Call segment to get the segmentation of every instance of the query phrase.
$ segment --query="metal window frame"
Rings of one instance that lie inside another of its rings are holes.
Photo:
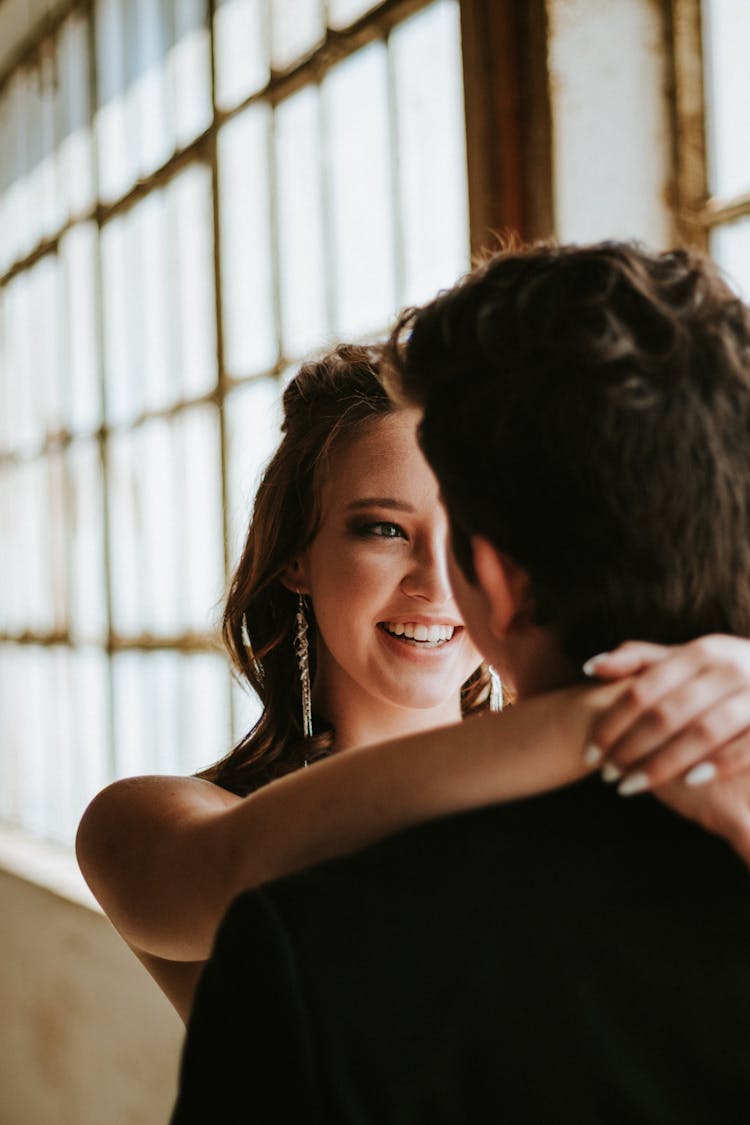
[[[548,27],[545,0],[461,0],[461,23],[463,52],[471,244],[475,259],[496,246],[499,238],[517,235],[526,240],[551,237],[555,229],[552,171],[552,133],[547,51]]]
[[[714,197],[709,190],[703,24],[701,0],[666,0],[665,6],[670,50],[671,70],[670,94],[673,131],[673,200],[677,237],[682,244],[708,253],[711,233],[717,228],[750,215],[750,190],[731,198]]]
[[[474,255],[491,241],[491,232],[512,230],[526,238],[553,232],[549,110],[546,63],[545,0],[460,0],[471,249]],[[101,292],[101,233],[106,224],[197,161],[210,167],[212,198],[212,225],[217,377],[214,388],[200,396],[185,398],[167,409],[145,412],[116,430],[135,432],[147,418],[169,417],[200,403],[212,404],[218,409],[225,577],[229,572],[227,424],[224,402],[234,386],[281,375],[287,365],[278,339],[278,363],[270,370],[243,379],[227,374],[224,355],[221,251],[217,145],[220,128],[255,102],[274,106],[307,84],[318,84],[333,66],[374,41],[384,41],[403,20],[430,6],[433,0],[386,0],[342,31],[328,30],[322,43],[287,69],[272,72],[265,86],[226,111],[216,105],[215,2],[207,4],[212,115],[210,125],[148,176],[138,181],[117,200],[103,204],[97,196],[89,213],[72,216],[52,236],[43,238],[26,256],[12,263],[0,279],[1,287],[48,255],[58,253],[61,240],[72,226],[93,221],[97,230],[95,331],[100,364],[103,357],[103,316]],[[182,633],[177,636],[119,636],[113,629],[109,494],[109,438],[104,371],[100,368],[101,426],[85,437],[97,441],[102,475],[104,581],[106,597],[106,635],[95,646],[108,658],[110,742],[108,753],[111,769],[114,764],[113,654],[132,651],[184,654],[223,651],[218,635]],[[95,0],[69,0],[41,21],[9,59],[0,74],[0,94],[19,68],[37,68],[67,20],[76,12],[86,21],[90,64],[88,78],[94,168],[97,164],[95,117],[98,108]],[[16,635],[0,635],[0,643],[73,648],[93,643],[77,639],[69,629],[43,634],[28,630]],[[79,435],[67,429],[47,436],[31,456],[45,457],[74,443]],[[394,239],[396,277],[403,273],[404,243],[397,206]],[[397,135],[392,66],[389,75],[389,123],[393,142]],[[0,469],[22,458],[15,454],[0,454]],[[276,218],[272,199],[270,220],[275,240]],[[234,718],[234,698],[230,692],[230,719]],[[392,191],[396,203],[397,189],[394,173]]]

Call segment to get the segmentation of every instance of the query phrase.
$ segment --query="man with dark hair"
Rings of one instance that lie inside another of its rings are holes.
[[[682,1125],[745,1122],[750,1101],[750,876],[725,844],[648,797],[624,803],[595,777],[542,796],[458,815],[409,830],[377,846],[243,895],[229,911],[202,983],[188,1034],[175,1124],[201,1120],[427,1125],[472,1122]],[[582,660],[634,635],[665,644],[719,631],[750,635],[750,324],[747,311],[709,264],[684,252],[656,255],[626,244],[543,247],[496,255],[453,289],[402,317],[389,346],[401,393],[422,408],[421,443],[438,479],[451,523],[454,591],[474,640],[522,699],[576,681]],[[232,1097],[243,1089],[247,1110],[230,1111]]]
[[[517,683],[525,649],[552,646],[576,668],[592,653],[608,650],[628,635],[668,644],[716,631],[750,635],[750,315],[709,262],[682,251],[654,256],[628,244],[604,244],[591,247],[535,247],[522,253],[497,256],[455,288],[422,309],[405,314],[394,335],[403,392],[422,407],[421,445],[438,479],[450,520],[454,553],[466,594],[485,588],[477,579],[474,537],[479,536],[481,562],[496,560],[505,583],[522,576],[530,622],[546,631],[523,629],[520,650],[513,630],[503,630],[502,653],[511,680]],[[519,686],[527,695],[544,671]]]

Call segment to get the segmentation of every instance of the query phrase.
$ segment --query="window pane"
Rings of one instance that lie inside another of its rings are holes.
[[[328,22],[330,27],[338,29],[347,26],[378,5],[370,0],[328,0]]]
[[[39,477],[36,485],[40,499],[43,560],[45,585],[49,608],[48,629],[55,632],[63,631],[67,628],[68,609],[67,504],[64,458],[60,449],[54,449],[36,464]]]
[[[192,772],[204,768],[225,754],[230,747],[230,686],[226,660],[220,654],[193,654],[185,657],[183,661],[183,693],[181,705],[185,723],[184,737],[180,745],[179,772]]]
[[[141,579],[145,572],[142,562],[142,546],[144,517],[138,469],[140,451],[133,434],[112,434],[108,442],[107,466],[108,470],[107,484],[109,508],[110,560],[110,579],[112,602],[112,622],[114,631],[121,636],[137,635],[141,631],[143,618]]]
[[[18,274],[5,288],[3,305],[4,323],[3,341],[5,356],[4,370],[6,379],[8,415],[6,432],[11,449],[31,449],[43,439],[44,435],[42,416],[38,399],[39,393],[33,361],[32,341],[35,337],[33,329],[33,282],[31,272]]]
[[[17,499],[15,536],[18,549],[16,557],[16,572],[18,603],[17,627],[19,632],[25,629],[38,632],[48,632],[52,614],[49,596],[46,587],[44,565],[44,523],[46,495],[43,490],[45,482],[43,475],[45,466],[41,460],[22,463],[14,472]],[[23,564],[24,556],[27,560],[25,568]]]
[[[746,142],[750,129],[750,69],[747,62],[747,49],[750,42],[750,7],[745,0],[704,0],[702,8],[704,42],[706,49],[706,103],[708,123],[708,144],[710,188],[713,194],[729,197],[750,192],[750,148]]]
[[[90,713],[100,710],[100,699],[107,699],[100,680],[88,676],[84,684],[80,682],[80,657],[62,646],[44,647],[26,645],[0,648],[0,733],[4,751],[0,758],[0,815],[2,819],[41,835],[71,844],[84,804],[84,794],[81,782],[87,779],[101,788],[105,778],[87,768],[81,753],[81,744],[86,739],[87,725],[81,702]],[[95,733],[101,747],[105,724],[99,723]],[[84,691],[89,693],[84,703]]]
[[[33,174],[38,182],[39,196],[38,237],[43,238],[55,234],[69,213],[65,196],[63,171],[58,162],[57,146],[58,118],[64,111],[62,102],[64,94],[62,74],[57,82],[52,61],[48,60],[40,69],[37,91],[39,102],[39,114],[38,163]]]
[[[177,256],[174,225],[170,222],[164,191],[155,188],[134,210],[133,218],[137,228],[137,238],[142,253],[143,319],[143,383],[144,405],[147,410],[157,410],[172,406],[179,400],[180,386],[176,317],[175,280],[177,276]]]
[[[230,564],[232,569],[238,560],[247,530],[256,488],[266,464],[281,439],[280,425],[281,417],[280,386],[276,380],[264,379],[238,388],[227,397],[225,407],[228,449],[227,468],[228,483]]]
[[[232,676],[232,743],[236,743],[250,731],[260,717],[262,709],[259,699],[250,689],[248,685]]]
[[[97,231],[94,223],[74,225],[60,240],[60,260],[66,288],[68,361],[67,367],[69,426],[75,431],[92,431],[98,428],[101,418],[101,396],[96,322],[97,296]]]
[[[168,282],[173,288],[172,302],[175,338],[179,345],[178,365],[184,397],[198,396],[214,388],[217,376],[216,343],[216,322],[214,293],[211,182],[210,169],[205,165],[195,163],[173,180],[166,189],[172,244],[175,248],[173,272]]]
[[[113,693],[113,727],[115,734],[115,753],[114,772],[116,778],[152,772],[154,756],[159,754],[154,732],[155,725],[149,713],[154,693],[149,691],[154,679],[148,674],[152,667],[147,667],[148,655],[138,652],[124,652],[113,655],[112,661]],[[168,705],[169,699],[163,701],[161,705]]]
[[[3,531],[3,548],[0,552],[0,633],[11,634],[20,633],[23,629],[21,586],[23,570],[23,550],[21,497],[19,493],[19,468],[12,465],[6,465],[0,475],[0,526]]]
[[[12,421],[9,414],[11,408],[12,390],[12,378],[7,347],[5,317],[5,292],[0,286],[0,456],[8,454],[12,449],[14,437],[12,427]]]
[[[730,283],[741,295],[745,302],[750,301],[750,218],[744,218],[736,222],[718,227],[712,232],[710,249],[713,257],[726,273]]]
[[[179,572],[183,586],[184,608],[184,627],[192,632],[205,633],[219,628],[224,587],[223,530],[222,514],[221,459],[218,412],[212,404],[185,410],[175,419],[180,490],[178,498],[179,510],[184,516],[180,553],[173,575]]]
[[[225,366],[230,374],[237,376],[259,373],[272,367],[276,363],[277,351],[274,308],[271,235],[271,207],[268,171],[269,113],[265,105],[253,105],[224,126],[219,133],[218,149],[221,220],[221,272]]]
[[[391,40],[395,73],[398,144],[398,173],[404,258],[404,288],[399,304],[421,303],[442,287],[450,285],[469,267],[469,238],[459,10],[456,0],[443,0],[395,28]]]
[[[180,716],[181,708],[181,667],[185,657],[171,652],[157,652],[141,656],[138,661],[141,673],[141,698],[149,726],[149,748],[148,769],[153,772],[172,774],[180,772],[180,746],[184,733]]]
[[[214,17],[214,34],[216,61],[216,103],[219,108],[228,109],[237,105],[247,96],[265,86],[269,77],[268,55],[269,51],[269,34],[266,21],[266,5],[264,0],[217,0]]]
[[[0,93],[0,273],[4,274],[12,263],[14,237],[11,212],[12,205],[13,179],[12,106],[7,89]]]
[[[72,678],[72,652],[60,645],[48,650],[46,658],[46,682],[44,688],[44,704],[46,712],[47,737],[44,744],[44,835],[60,842],[72,842],[76,828],[74,795],[75,779]]]
[[[59,259],[55,254],[47,254],[28,273],[30,316],[31,324],[37,328],[29,333],[30,368],[28,392],[33,394],[35,402],[34,412],[38,418],[37,439],[41,441],[43,437],[59,433],[65,423],[65,416],[63,392],[64,348],[67,338],[64,321],[64,296]],[[12,369],[7,376],[15,382]]]
[[[155,419],[143,425],[133,436],[133,449],[138,448],[137,464],[133,466],[135,486],[141,520],[138,550],[143,588],[143,611],[142,628],[156,636],[175,636],[181,632],[184,618],[180,587],[184,564],[179,547],[179,525],[183,496],[181,492],[175,443],[174,420]]]
[[[135,419],[142,409],[143,389],[140,376],[143,369],[143,332],[141,319],[143,290],[139,265],[140,253],[138,232],[139,218],[136,209],[107,222],[101,233],[102,279],[101,297],[103,306],[104,350],[107,414],[110,424],[115,425]]]
[[[285,358],[297,357],[323,344],[328,331],[326,284],[328,271],[325,264],[318,87],[305,88],[279,105],[275,115],[275,130],[277,169],[276,183],[279,231],[279,263],[282,346]]]
[[[70,628],[75,637],[104,642],[107,630],[104,558],[104,523],[103,490],[99,446],[97,440],[80,440],[71,444],[67,456],[67,463],[70,494],[70,547],[71,551]]]
[[[62,458],[58,451],[43,458],[39,458],[20,464],[13,473],[16,492],[14,537],[17,610],[14,623],[18,632],[26,630],[37,633],[48,634],[65,628],[67,614],[66,595],[67,568],[65,554],[65,497]]]
[[[272,64],[275,69],[284,69],[296,60],[312,51],[324,39],[325,29],[321,0],[276,0],[270,5],[272,24]]]
[[[176,140],[179,147],[183,147],[208,128],[212,121],[210,36],[208,22],[208,0],[173,0],[174,41],[169,53],[168,65],[171,77],[172,103],[175,117],[174,121]]]
[[[330,138],[330,189],[335,271],[335,331],[340,338],[357,337],[381,328],[390,321],[396,310],[393,246],[393,214],[389,141],[386,49],[383,44],[374,43],[332,69],[324,84],[325,103],[328,111]]]
[[[127,78],[125,56],[125,9],[130,0],[96,0],[95,17],[98,86],[97,95],[96,132],[98,159],[98,178],[100,198],[105,202],[113,201],[125,192],[135,181],[137,174],[137,150],[129,134],[127,98]]]
[[[132,433],[113,436],[110,442],[110,519],[113,615],[115,630],[129,637],[144,631],[158,637],[173,637],[187,631],[204,634],[215,629],[217,608],[224,590],[224,577],[219,434],[217,412],[212,405],[179,412],[174,418],[149,420]]]
[[[53,733],[49,725],[49,650],[38,646],[19,646],[15,660],[16,671],[14,703],[17,719],[18,742],[17,767],[17,813],[18,823],[33,832],[44,835],[46,828],[46,789],[49,779],[45,752],[47,747],[53,744]]]
[[[118,653],[113,659],[114,683],[114,726],[116,734],[116,776],[120,777],[156,771],[171,774],[188,772],[206,766],[224,754],[229,747],[229,684],[226,661],[219,654],[189,655],[174,653],[134,653]]]
[[[16,825],[20,823],[21,809],[20,777],[20,763],[24,755],[27,725],[24,720],[23,696],[24,686],[21,682],[22,655],[17,644],[0,644],[0,743],[4,749],[0,757],[0,819],[5,823]]]
[[[63,25],[58,44],[60,139],[58,154],[58,167],[66,214],[81,215],[89,210],[94,202],[93,154],[89,84],[89,54],[87,22],[82,16],[74,15]]]
[[[174,150],[174,121],[167,63],[169,36],[167,4],[152,0],[129,0],[125,4],[126,67],[128,91],[129,138],[135,149],[139,176],[147,176],[167,161]]]
[[[89,800],[111,779],[108,750],[109,742],[109,663],[105,650],[85,647],[73,651],[73,700],[74,718],[73,819],[76,826]]]
[[[27,557],[34,525],[33,513],[27,509],[31,494],[30,476],[25,465],[11,465],[6,466],[3,472],[4,541],[2,555],[3,563],[2,614],[4,631],[12,635],[20,634],[32,627],[29,617],[29,607],[32,596],[32,583],[38,572],[38,560]]]
[[[17,248],[18,256],[22,257],[31,252],[41,236],[41,226],[42,202],[38,172],[41,155],[39,84],[35,73],[29,70],[20,72],[15,83],[15,101],[19,131],[16,136],[17,165],[22,177],[19,196],[18,217],[20,221]]]

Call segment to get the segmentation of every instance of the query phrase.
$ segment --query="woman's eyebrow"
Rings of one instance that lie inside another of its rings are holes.
[[[356,510],[370,508],[385,508],[407,512],[414,512],[415,510],[412,505],[403,501],[389,497],[364,497],[353,500],[349,503],[346,510]]]

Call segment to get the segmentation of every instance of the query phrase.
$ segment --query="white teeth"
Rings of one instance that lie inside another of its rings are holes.
[[[396,636],[400,636],[420,642],[434,644],[444,642],[451,639],[455,630],[454,626],[445,624],[427,626],[423,624],[407,623],[391,623],[387,622],[383,624],[387,631]]]

